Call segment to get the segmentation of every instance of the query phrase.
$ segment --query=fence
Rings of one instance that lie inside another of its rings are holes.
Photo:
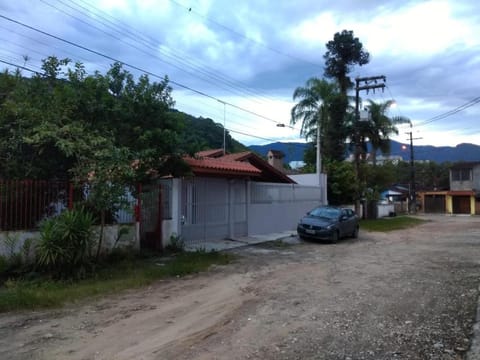
[[[0,231],[31,230],[38,228],[39,224],[43,219],[57,215],[68,208],[72,208],[74,204],[82,201],[88,196],[88,192],[85,187],[75,188],[72,183],[65,181],[23,180],[0,180]],[[124,198],[122,202],[128,203],[126,207],[110,215],[106,220],[110,223],[130,223],[134,221],[135,217],[135,205],[138,203],[136,197],[127,190]]]

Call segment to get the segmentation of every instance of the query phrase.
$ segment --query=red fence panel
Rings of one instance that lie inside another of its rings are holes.
[[[63,181],[23,180],[0,180],[0,231],[21,230],[36,229],[42,219],[58,214],[68,206],[68,182]]]
[[[72,183],[65,181],[27,180],[0,180],[0,231],[29,230],[37,229],[41,221],[46,218],[57,215],[67,209],[72,209],[75,203],[82,202],[88,195],[88,191],[84,186],[76,187]],[[111,224],[116,223],[131,223],[135,222],[135,206],[139,204],[137,198],[126,189],[124,202],[127,202],[127,207],[117,211],[109,216],[107,221]]]

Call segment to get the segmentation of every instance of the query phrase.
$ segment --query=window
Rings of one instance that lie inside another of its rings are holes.
[[[452,169],[452,181],[471,181],[472,179],[472,169],[470,168],[461,168],[459,169]]]

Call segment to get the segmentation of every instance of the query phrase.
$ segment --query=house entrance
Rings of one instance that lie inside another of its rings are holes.
[[[183,179],[182,184],[181,204],[182,238],[186,244],[197,243],[212,240],[225,239],[247,235],[247,210],[246,182],[243,180],[233,180],[218,178],[204,178],[196,177],[189,179]]]
[[[151,184],[142,186],[141,190],[139,194],[140,200],[139,218],[140,226],[140,247],[143,249],[158,250],[162,250],[162,221],[163,217],[162,212],[162,185],[158,183]]]
[[[452,200],[453,212],[455,214],[469,214],[471,213],[470,204],[470,196],[453,196]]]
[[[425,214],[426,213],[445,213],[446,211],[446,202],[445,195],[440,195],[435,194],[431,195],[425,195],[424,202],[425,209],[424,207]]]

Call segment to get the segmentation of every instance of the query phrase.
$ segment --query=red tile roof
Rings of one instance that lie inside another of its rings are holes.
[[[210,150],[206,150],[198,152],[195,155],[200,158],[206,157],[210,157],[215,158],[224,155],[224,153],[223,149],[212,149]]]
[[[231,161],[242,161],[248,158],[253,153],[249,151],[244,151],[242,152],[224,155],[220,158],[223,159]]]
[[[250,177],[256,177],[258,181],[285,183],[294,183],[296,182],[280,171],[272,166],[266,161],[251,151],[247,151],[231,154],[223,155],[223,149],[212,150],[202,151],[195,154],[195,158],[187,157],[183,159],[190,165],[192,172],[196,175],[225,176],[229,177],[233,176]]]
[[[196,174],[216,174],[220,175],[223,174],[227,175],[254,176],[259,176],[262,172],[254,166],[247,162],[233,161],[220,158],[203,158],[199,159],[191,158],[185,158],[184,160],[189,164],[192,170]]]

